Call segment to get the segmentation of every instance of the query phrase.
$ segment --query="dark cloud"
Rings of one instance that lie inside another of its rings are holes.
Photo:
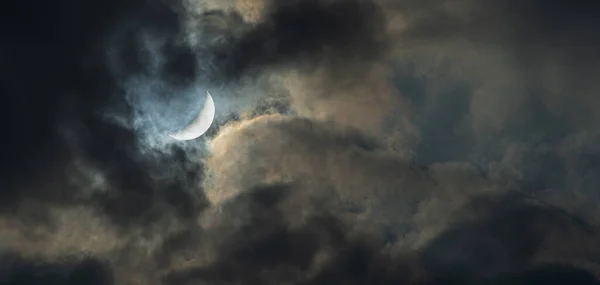
[[[537,205],[521,196],[511,195],[496,201],[478,198],[474,199],[465,208],[475,210],[480,218],[470,221],[458,223],[434,239],[423,251],[423,259],[424,265],[433,271],[468,276],[491,276],[506,272],[513,272],[531,265],[534,257],[542,251],[541,245],[544,238],[562,231],[578,231],[588,235],[587,225],[581,225],[578,220],[546,205]],[[486,211],[478,210],[487,207]]]
[[[471,281],[471,284],[563,284],[566,282],[575,282],[579,284],[598,284],[598,281],[590,273],[583,270],[568,266],[552,264],[554,265],[539,266],[533,269],[503,276],[495,277],[473,281]]]
[[[263,18],[255,27],[241,38],[238,44],[234,46],[231,70],[243,71],[249,68],[260,68],[266,65],[282,64],[287,65],[291,63],[311,68],[315,68],[324,63],[342,65],[351,63],[359,59],[366,60],[375,59],[385,51],[384,20],[379,7],[371,1],[312,1],[267,1]]]
[[[599,7],[596,3],[585,1],[579,1],[567,2],[558,0],[554,1],[543,1],[533,0],[524,2],[514,1],[495,2],[487,5],[467,0],[449,6],[439,5],[440,1],[408,1],[397,2],[396,7],[407,12],[414,12],[405,15],[411,24],[409,35],[417,37],[434,39],[438,37],[458,37],[489,41],[496,39],[496,43],[526,45],[531,44],[539,47],[550,48],[541,44],[551,44],[557,47],[567,48],[582,45],[588,46],[599,43],[597,36],[593,31],[598,24],[598,20],[593,16]],[[491,25],[495,22],[499,24]],[[447,24],[442,26],[437,24]]]
[[[417,160],[423,163],[457,161],[469,161],[485,169],[492,166],[506,174],[511,171],[514,178],[527,185],[528,191],[554,189],[588,192],[579,181],[580,174],[595,170],[595,161],[585,170],[579,169],[575,175],[572,169],[582,161],[590,160],[572,152],[565,154],[562,149],[580,148],[589,155],[586,144],[596,142],[597,126],[598,86],[591,78],[600,74],[597,67],[598,55],[594,51],[600,42],[594,28],[600,23],[591,15],[600,9],[598,5],[589,1],[499,1],[483,4],[466,0],[447,5],[439,1],[400,1],[393,5],[400,15],[401,28],[397,35],[399,42],[394,70],[394,84],[410,103],[412,112],[408,115],[418,132],[414,148]],[[573,139],[588,141],[582,144],[573,143]]]
[[[385,245],[369,238],[353,236],[338,219],[328,214],[307,218],[301,225],[294,227],[284,222],[288,208],[278,206],[283,188],[277,186],[255,189],[241,195],[226,205],[223,211],[228,212],[228,206],[236,213],[241,209],[246,214],[245,223],[232,233],[232,237],[220,245],[221,254],[209,265],[172,272],[165,279],[166,284],[191,284],[205,282],[217,284],[279,284],[286,281],[295,284],[323,284],[334,282],[349,284],[540,284],[544,282],[573,282],[580,280],[586,284],[597,284],[595,277],[587,271],[566,265],[537,263],[534,258],[552,250],[543,247],[544,239],[550,235],[578,232],[589,234],[580,224],[554,209],[516,195],[492,198],[486,197],[473,199],[466,208],[465,220],[459,221],[423,247],[417,256],[391,256],[386,254]],[[225,216],[223,226],[228,227],[230,221],[239,215]]]
[[[2,10],[0,66],[4,139],[0,197],[0,245],[17,254],[1,257],[0,284],[198,284],[509,284],[598,283],[598,180],[597,75],[598,5],[583,1],[498,1],[483,4],[476,1],[330,1],[308,0],[278,1],[201,1],[62,1],[51,3],[6,2]],[[203,139],[175,144],[163,136],[188,124],[202,107],[200,93],[211,91],[220,110],[214,127]]]
[[[76,262],[66,262],[46,263],[27,261],[13,254],[4,254],[0,260],[3,270],[0,276],[0,280],[2,280],[2,284],[13,285],[20,284],[24,285],[31,284],[65,284],[74,285],[82,284],[105,285],[113,284],[112,274],[105,264],[97,260],[91,259],[87,259]]]

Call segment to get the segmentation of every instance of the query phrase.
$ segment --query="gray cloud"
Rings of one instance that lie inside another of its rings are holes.
[[[13,45],[3,50],[15,65],[14,76],[2,86],[17,99],[11,107],[41,115],[26,118],[8,110],[4,122],[23,121],[24,130],[9,131],[5,176],[12,178],[1,191],[0,243],[20,257],[6,274],[39,283],[34,276],[63,284],[85,284],[90,277],[101,283],[182,284],[438,284],[537,283],[561,280],[565,283],[596,284],[599,276],[597,230],[598,142],[596,89],[597,62],[596,7],[580,1],[512,1],[481,4],[474,1],[295,1],[192,1],[167,5],[159,1],[123,5],[108,2],[93,9],[67,4],[49,7],[48,29],[58,36],[72,30],[73,39],[42,37],[46,27],[25,25],[20,34],[34,37],[43,48],[39,53],[17,48],[26,41],[9,33]],[[176,145],[163,140],[156,134],[178,128],[194,116],[194,90],[210,90],[221,109],[214,128],[201,140]],[[67,7],[81,11],[64,25],[59,21]],[[37,100],[46,107],[31,107],[28,99],[41,94],[48,96]],[[39,133],[26,135],[38,123]],[[87,255],[98,261],[82,262]],[[66,256],[74,263],[61,262]]]

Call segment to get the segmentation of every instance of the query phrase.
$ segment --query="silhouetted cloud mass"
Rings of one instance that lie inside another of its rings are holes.
[[[0,177],[0,284],[432,284],[598,284],[600,246],[598,200],[600,169],[599,86],[600,4],[581,0],[472,1],[408,0],[309,0],[61,1],[38,3],[11,0],[2,4],[0,59],[1,126],[4,134],[0,157],[4,167]],[[167,135],[187,126],[197,116],[207,91],[213,95],[218,110],[208,134],[193,141],[174,141]]]

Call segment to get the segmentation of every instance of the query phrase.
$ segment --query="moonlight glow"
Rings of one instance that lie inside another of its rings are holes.
[[[206,97],[203,109],[200,112],[198,116],[189,126],[173,135],[169,135],[173,138],[177,140],[190,140],[195,139],[203,135],[211,126],[215,116],[215,106],[212,97],[207,90]]]

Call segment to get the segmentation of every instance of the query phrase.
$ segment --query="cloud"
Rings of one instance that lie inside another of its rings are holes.
[[[586,51],[598,45],[597,37],[589,29],[597,24],[589,13],[599,8],[582,0],[570,3],[563,1],[518,3],[510,1],[481,5],[472,1],[462,1],[448,5],[433,1],[420,2],[402,1],[397,3],[394,35],[398,42],[393,57],[393,84],[410,104],[410,120],[419,138],[406,146],[417,154],[417,160],[426,163],[441,161],[470,161],[485,169],[491,167],[518,180],[527,180],[530,189],[556,188],[576,190],[581,184],[559,179],[569,177],[570,168],[565,161],[581,161],[582,157],[560,155],[560,150],[578,137],[586,137],[592,142],[597,133],[595,103],[596,84],[586,78],[599,72],[593,63],[598,61],[597,55]]]
[[[77,262],[71,262],[49,263],[41,264],[22,259],[11,254],[4,254],[0,260],[4,269],[2,275],[3,284],[94,284],[103,285],[114,284],[109,270],[102,262],[92,259],[88,259]]]
[[[301,181],[296,194],[292,194],[282,208],[284,212],[274,215],[303,220],[297,213],[333,213],[348,228],[372,235],[370,241],[396,244],[398,255],[413,248],[422,248],[424,265],[432,276],[463,274],[467,276],[492,276],[538,264],[540,258],[547,261],[560,262],[562,249],[557,248],[559,244],[573,249],[580,246],[570,241],[594,240],[596,235],[589,225],[583,224],[576,218],[552,207],[502,187],[497,186],[469,164],[438,164],[426,169],[403,161],[400,157],[380,148],[365,148],[359,139],[348,140],[329,124],[320,125],[305,119],[270,116],[257,118],[223,130],[214,141],[213,155],[207,164],[214,172],[215,180],[206,189],[209,200],[215,204],[223,204],[245,190],[244,185],[259,185],[272,183]],[[233,217],[224,215],[225,223],[232,221]],[[597,246],[586,243],[589,251]],[[473,257],[466,253],[466,249],[472,249]],[[580,263],[589,263],[584,256]],[[247,171],[251,164],[254,171]]]
[[[91,3],[84,5],[65,0],[33,10],[15,2],[7,11],[27,17],[3,17],[7,45],[0,50],[3,93],[8,96],[2,115],[7,138],[1,155],[6,166],[0,198],[0,244],[15,254],[7,274],[31,279],[33,275],[61,284],[79,284],[90,273],[99,282],[155,284],[324,284],[423,284],[529,282],[598,283],[597,205],[598,137],[596,106],[597,44],[595,6],[579,1],[474,2],[412,1],[197,1],[165,4],[161,1]],[[211,90],[220,111],[211,133],[197,141],[174,144],[159,135],[180,127],[193,117],[197,90]]]

